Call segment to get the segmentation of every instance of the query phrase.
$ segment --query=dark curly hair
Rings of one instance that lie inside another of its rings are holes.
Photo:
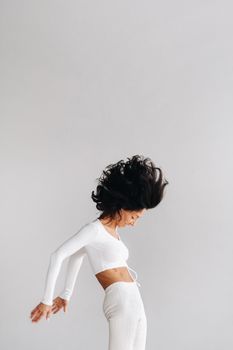
[[[96,190],[96,195],[92,190],[91,195],[92,200],[96,203],[96,208],[102,212],[100,218],[108,217],[111,219],[115,218],[116,213],[120,216],[120,210],[123,209],[131,211],[139,211],[143,209],[150,209],[155,207],[162,201],[165,186],[170,183],[165,178],[163,183],[163,175],[161,169],[155,166],[149,157],[146,158],[141,155],[134,155],[125,162],[121,160],[114,164],[107,165],[100,178],[95,179],[99,181]]]

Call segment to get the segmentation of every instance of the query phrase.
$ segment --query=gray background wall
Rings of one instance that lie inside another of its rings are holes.
[[[3,350],[14,349],[107,349],[107,323],[102,312],[103,291],[91,271],[88,260],[84,261],[67,314],[60,312],[48,322],[44,319],[37,324],[32,324],[28,316],[42,296],[50,253],[88,220],[94,219],[99,214],[89,196],[97,184],[95,180],[106,165],[136,154],[148,156],[163,170],[169,182],[163,202],[144,216],[135,226],[120,230],[121,236],[130,249],[129,265],[137,271],[148,319],[147,350],[231,350],[233,345],[233,322],[232,185],[232,99],[233,85],[232,6],[230,1],[85,1],[1,1],[0,21],[1,31],[1,133],[0,137],[1,167],[1,289],[0,345]],[[65,262],[57,280],[56,292],[61,289],[64,278]]]

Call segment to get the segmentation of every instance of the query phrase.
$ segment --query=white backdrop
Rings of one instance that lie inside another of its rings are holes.
[[[91,271],[88,260],[84,261],[67,314],[61,312],[53,316],[49,322],[44,319],[36,324],[30,323],[29,314],[42,298],[45,278],[51,252],[89,220],[96,218],[98,213],[90,197],[97,184],[96,180],[106,165],[136,154],[148,156],[162,169],[169,182],[164,199],[158,207],[147,212],[134,228],[128,227],[119,231],[130,251],[129,265],[137,271],[148,320],[147,350],[233,350],[233,297],[232,178],[233,174],[232,153],[232,100],[233,84],[232,5],[230,1],[116,1],[8,1],[2,0],[0,4],[1,60],[0,152],[1,156],[1,289],[0,348],[5,349],[35,350],[92,349],[107,350],[108,334],[107,323],[102,312],[103,291]],[[57,280],[56,292],[60,291],[64,280],[65,263]]]

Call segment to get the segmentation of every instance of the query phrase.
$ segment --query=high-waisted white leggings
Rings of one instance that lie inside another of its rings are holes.
[[[108,350],[145,350],[146,346],[147,324],[147,320],[141,295],[136,281],[132,282],[122,281],[117,281],[108,286],[105,290],[105,294],[103,302],[103,312],[109,324],[109,335]]]

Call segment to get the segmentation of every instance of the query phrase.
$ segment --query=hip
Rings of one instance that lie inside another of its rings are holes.
[[[135,315],[140,315],[145,314],[144,306],[140,291],[136,281],[132,282],[119,281],[113,283],[106,288],[104,297],[103,302],[103,310],[106,315],[124,313]]]

